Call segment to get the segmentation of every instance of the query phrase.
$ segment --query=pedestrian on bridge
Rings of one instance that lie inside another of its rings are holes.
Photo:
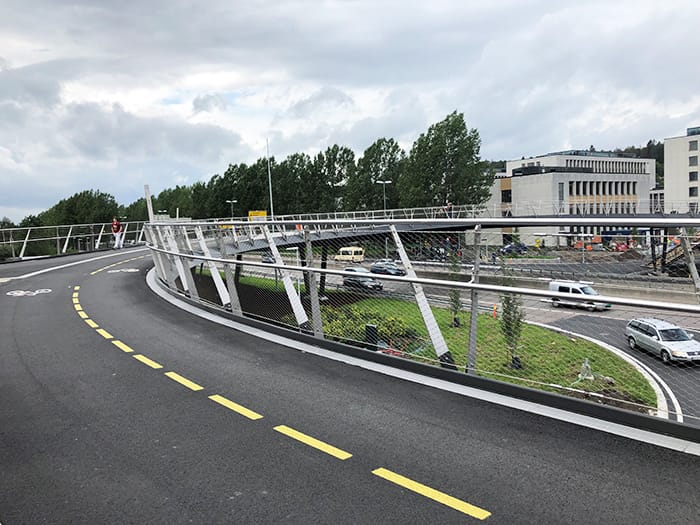
[[[114,238],[114,249],[118,249],[123,247],[123,227],[116,216],[113,219],[111,227]]]

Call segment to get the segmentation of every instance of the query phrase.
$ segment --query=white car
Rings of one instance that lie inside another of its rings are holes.
[[[629,321],[625,330],[630,349],[644,349],[659,355],[664,363],[669,363],[673,361],[684,362],[700,362],[700,343],[694,339],[692,334],[688,334],[685,330],[669,322],[653,318],[642,318]]]

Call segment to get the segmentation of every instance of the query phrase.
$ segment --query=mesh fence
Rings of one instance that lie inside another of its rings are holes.
[[[279,226],[265,234],[261,226],[184,225],[181,233],[168,225],[180,252],[200,259],[182,259],[190,269],[196,297],[265,321],[307,331],[321,337],[420,362],[679,421],[700,426],[700,321],[693,251],[700,241],[688,228],[640,228],[602,232],[565,232],[554,224],[557,234],[504,227],[477,230],[456,220],[434,225],[371,225],[324,224]],[[174,265],[175,257],[162,255],[161,277],[175,287],[186,288]],[[213,274],[219,274],[228,294],[222,294]]]

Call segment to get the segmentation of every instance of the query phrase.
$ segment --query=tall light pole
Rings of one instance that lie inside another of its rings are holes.
[[[383,208],[384,216],[386,219],[386,185],[391,183],[391,181],[381,180],[377,180],[376,183],[382,185],[383,191]],[[389,238],[385,237],[385,258],[389,259],[388,258],[388,239]]]
[[[231,215],[232,220],[234,216],[233,207],[234,204],[237,203],[237,200],[226,200],[225,202],[230,204],[231,214]]]
[[[381,184],[383,189],[383,207],[384,215],[386,215],[386,189],[385,189],[387,184],[391,184],[391,181],[382,180],[381,180],[374,181],[378,184]]]
[[[274,215],[273,198],[272,194],[271,171],[270,167],[269,148],[269,142],[266,138],[266,150],[267,160],[268,182],[269,188],[270,210],[270,218],[274,220]]]

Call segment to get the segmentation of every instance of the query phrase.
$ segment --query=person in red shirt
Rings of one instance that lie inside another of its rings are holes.
[[[113,219],[111,227],[114,238],[114,249],[118,249],[123,247],[123,228],[116,216]]]

